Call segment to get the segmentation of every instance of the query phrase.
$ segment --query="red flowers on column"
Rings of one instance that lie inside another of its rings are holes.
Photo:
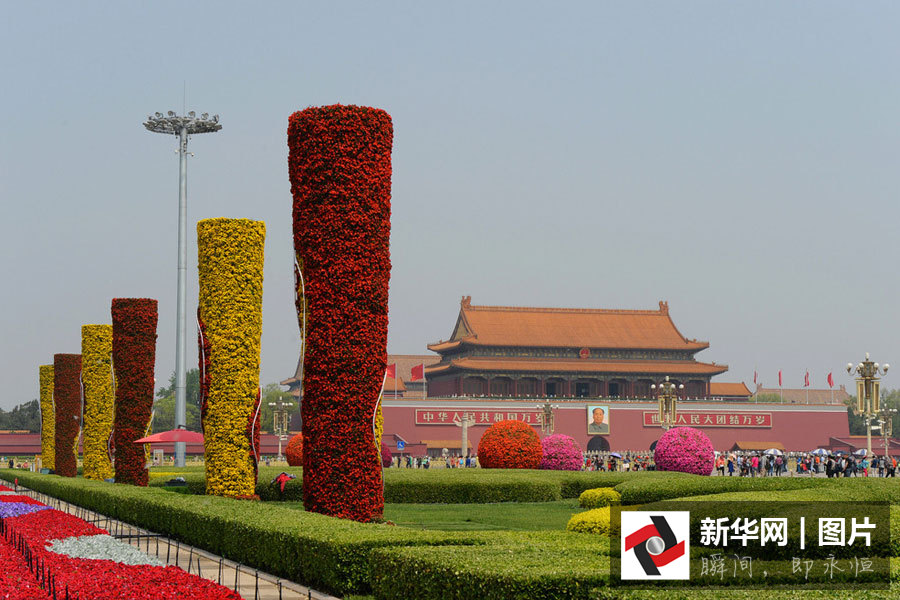
[[[384,509],[380,459],[373,432],[373,419],[385,369],[388,303],[392,121],[385,111],[366,107],[334,105],[295,112],[288,120],[289,170],[293,200],[294,247],[302,277],[298,277],[297,308],[306,327],[302,412],[303,422],[304,503],[307,510],[366,522],[380,517]]]
[[[158,314],[156,300],[144,298],[118,298],[112,300],[113,345],[112,350],[113,364],[116,383],[114,436],[115,454],[115,482],[146,486],[148,481],[144,446],[133,442],[145,436],[151,420],[154,391],[154,372]]]
[[[81,354],[55,354],[54,359],[54,397],[56,421],[55,440],[55,473],[67,477],[75,477],[77,472],[76,456],[82,416],[82,397],[80,380],[81,368]]]

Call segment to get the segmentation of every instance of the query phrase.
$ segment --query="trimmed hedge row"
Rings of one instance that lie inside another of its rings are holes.
[[[17,476],[21,485],[117,519],[154,531],[244,564],[335,594],[362,593],[369,591],[369,560],[372,550],[381,547],[399,547],[417,545],[472,545],[489,543],[493,536],[479,532],[465,533],[414,530],[379,524],[364,524],[268,504],[217,497],[174,494],[161,490],[36,474],[18,470],[0,470],[0,477],[10,481]]]
[[[379,549],[372,553],[371,573],[373,593],[378,600],[406,600],[410,598],[421,600],[506,600],[511,598],[553,600],[581,600],[596,597],[609,582],[610,563],[608,538],[592,535],[555,532],[551,534],[531,535],[518,537],[511,534],[500,535],[495,544],[475,547],[448,547]]]
[[[757,478],[735,477],[713,477],[682,474],[678,476],[672,473],[660,473],[668,476],[663,480],[651,478],[636,478],[620,483],[614,487],[621,495],[623,505],[640,504],[671,499],[728,492],[750,492],[803,489],[835,484],[838,480],[831,480],[823,478],[801,477],[773,477]]]
[[[600,487],[610,487],[639,478],[654,480],[687,477],[681,474],[663,473],[574,472],[531,470],[506,471],[473,469],[444,469],[428,470],[384,469],[385,497],[387,503],[455,503],[542,502],[579,497],[584,491]],[[262,501],[279,501],[302,502],[302,468],[261,467],[255,491]],[[180,474],[186,481],[189,493],[204,494],[204,476],[201,471]],[[297,479],[287,482],[283,493],[271,481],[283,471],[296,475]],[[174,475],[151,477],[151,487],[163,487]]]

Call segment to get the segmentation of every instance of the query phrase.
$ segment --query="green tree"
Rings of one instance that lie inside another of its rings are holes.
[[[175,407],[175,372],[170,375],[169,386],[161,387],[157,390],[153,408],[154,413],[153,420],[153,432],[159,432],[174,429],[175,425],[174,419]],[[188,430],[200,432],[202,429],[200,416],[199,393],[199,369],[191,369],[186,374],[186,426]]]
[[[41,429],[40,404],[38,400],[34,399],[14,407],[11,411],[4,411],[0,408],[0,430],[26,430],[32,433],[38,433]]]
[[[899,412],[890,413],[892,437],[900,433],[896,428],[900,423],[900,389],[894,389],[890,390],[881,390],[880,409],[892,409]],[[850,435],[866,435],[865,417],[860,414],[856,414],[857,396],[851,396],[845,403],[848,408],[848,419]],[[876,431],[872,434],[877,437],[881,436],[881,431]]]
[[[154,406],[153,431],[158,432],[174,429],[175,388],[175,374],[170,375],[169,386],[160,387],[157,391]],[[191,369],[186,374],[186,425],[188,430],[202,432],[200,413],[199,386],[199,369]],[[287,397],[286,392],[282,392],[278,383],[270,383],[262,389],[260,408],[260,419],[261,431],[265,433],[274,433],[274,407],[269,406],[270,402],[274,403],[283,395]],[[296,403],[292,410],[297,409]]]
[[[782,403],[783,400],[780,394],[770,393],[764,394],[756,394],[750,399],[755,402],[762,403]]]

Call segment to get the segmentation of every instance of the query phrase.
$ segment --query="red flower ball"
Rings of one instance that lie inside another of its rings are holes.
[[[480,440],[478,448],[478,456],[479,464],[484,468],[506,468],[535,469],[539,468],[542,456],[542,445],[539,437],[530,425],[514,420],[507,420],[496,423],[489,427]]]
[[[381,460],[383,468],[387,468],[391,466],[393,458],[390,449],[383,443],[381,443]]]
[[[302,466],[303,462],[303,438],[302,434],[298,434],[290,439],[285,452],[288,464],[291,466]]]

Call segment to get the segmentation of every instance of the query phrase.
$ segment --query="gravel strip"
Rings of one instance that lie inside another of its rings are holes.
[[[156,558],[148,555],[127,543],[118,540],[108,535],[93,535],[89,536],[76,536],[58,540],[50,540],[45,548],[52,552],[69,556],[74,558],[111,560],[125,565],[140,565],[163,566],[165,565]]]

